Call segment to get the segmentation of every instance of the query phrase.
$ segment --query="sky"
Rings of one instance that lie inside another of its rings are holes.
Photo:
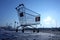
[[[54,27],[60,27],[60,0],[0,0],[0,26],[4,26],[9,24],[10,25],[14,25],[14,21],[20,22],[19,21],[16,9],[15,9],[18,5],[22,3],[28,8],[40,14],[41,16],[41,21],[40,22],[41,26],[38,27],[45,27],[49,28]]]

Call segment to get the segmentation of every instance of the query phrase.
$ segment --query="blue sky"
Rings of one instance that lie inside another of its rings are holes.
[[[52,27],[53,25],[53,27],[58,26],[59,28],[60,24],[60,0],[0,0],[0,25],[6,25],[7,23],[10,24],[10,23],[14,24],[14,21],[20,22],[18,20],[17,11],[15,9],[18,5],[22,3],[28,8],[36,12],[41,14],[41,22],[42,26],[48,27]],[[48,20],[50,21],[47,21]],[[47,25],[47,23],[48,23],[48,24]],[[56,26],[56,24],[57,24],[57,25]]]

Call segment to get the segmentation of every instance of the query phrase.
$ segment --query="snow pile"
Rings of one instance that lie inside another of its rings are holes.
[[[20,31],[18,32],[12,31],[8,31],[1,29],[0,30],[0,40],[53,40],[51,39],[56,40],[60,40],[60,35],[58,36],[54,34],[48,33],[39,32],[41,33],[29,33],[31,32],[27,33],[29,32],[21,33]]]

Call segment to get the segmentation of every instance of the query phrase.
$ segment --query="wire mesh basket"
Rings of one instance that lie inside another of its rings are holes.
[[[16,9],[18,13],[19,20],[21,25],[33,25],[40,24],[40,14],[37,13],[27,8],[22,4],[20,4]]]

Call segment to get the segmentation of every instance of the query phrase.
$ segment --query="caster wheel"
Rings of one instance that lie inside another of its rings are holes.
[[[22,29],[22,33],[24,33],[24,29]]]
[[[16,32],[18,32],[18,29],[16,29]]]
[[[37,33],[39,33],[39,30],[37,30]]]
[[[36,30],[33,30],[33,34],[35,31]]]

